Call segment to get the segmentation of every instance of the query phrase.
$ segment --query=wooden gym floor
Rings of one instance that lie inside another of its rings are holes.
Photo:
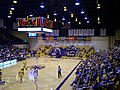
[[[46,59],[47,58],[39,58],[39,62],[37,63],[35,62],[35,58],[29,58],[27,61],[27,66],[36,65],[44,66],[46,67],[40,70],[39,71],[38,79],[37,84],[38,86],[38,90],[55,90],[56,88],[65,78],[73,69],[79,62],[81,60],[71,59],[65,59],[59,58],[61,59],[55,58],[48,58],[47,62]],[[16,79],[17,74],[19,71],[23,63],[23,61],[21,61],[17,63],[17,65],[9,67],[9,68],[2,69],[3,77],[1,78],[7,82],[5,85],[0,85],[0,90],[36,90],[36,87],[33,81],[30,81],[28,77],[28,71],[30,70],[25,70],[25,74],[24,77],[23,82],[21,85],[19,82],[17,78]],[[75,70],[73,73],[63,85],[60,90],[72,90],[70,86],[70,85],[75,78]],[[62,69],[62,78],[57,78],[57,69],[58,65],[60,65]]]

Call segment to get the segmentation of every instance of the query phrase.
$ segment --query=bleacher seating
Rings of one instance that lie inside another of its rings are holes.
[[[27,49],[21,49],[17,47],[13,46],[1,45],[0,46],[0,62],[3,62],[9,60],[15,59],[19,60],[27,58],[27,54],[29,53]]]
[[[71,57],[75,57],[76,53],[76,52],[78,48],[77,48],[74,46],[70,46],[68,47],[53,47],[50,53],[48,54],[51,56],[56,56],[56,51],[59,50],[60,55],[63,56]]]
[[[37,51],[37,55],[39,56],[46,57],[44,56],[48,55],[49,51],[53,48],[52,47],[51,45],[45,45],[44,47],[44,45],[40,47]]]
[[[119,62],[120,58],[120,49],[112,49],[114,50],[110,50],[107,52],[102,52],[102,53],[100,52],[96,54],[96,52],[91,58],[89,57],[88,59],[84,60],[82,60],[79,66],[76,70],[76,76],[75,80],[74,80],[71,85],[73,89],[74,88],[73,90],[119,90],[120,84],[120,60]]]

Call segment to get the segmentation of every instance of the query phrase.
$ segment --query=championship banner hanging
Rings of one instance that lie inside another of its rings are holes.
[[[106,29],[100,29],[100,36],[106,36]]]

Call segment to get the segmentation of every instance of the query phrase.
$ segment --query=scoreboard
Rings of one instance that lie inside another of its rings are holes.
[[[42,26],[48,28],[53,28],[53,21],[43,17],[33,17],[31,18],[27,16],[27,18],[17,18],[17,20],[18,28],[22,28],[22,27],[26,28],[30,27],[28,28],[33,27],[41,27]]]

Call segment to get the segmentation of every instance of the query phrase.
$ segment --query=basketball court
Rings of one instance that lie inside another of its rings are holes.
[[[36,65],[42,67],[46,67],[44,68],[39,69],[38,81],[37,82],[38,90],[55,90],[58,85],[64,80],[73,69],[80,61],[81,60],[71,59],[53,58],[49,58],[46,62],[46,58],[39,58],[39,59],[38,63],[35,62],[35,58],[29,58],[27,61],[27,65],[28,67],[34,65]],[[30,80],[29,81],[29,77],[28,75],[29,69],[27,70],[25,70],[25,74],[24,76],[23,83],[20,84],[19,80],[18,79],[17,74],[21,68],[21,67],[23,63],[23,61],[21,61],[17,63],[17,65],[9,67],[9,68],[2,69],[3,74],[3,78],[1,78],[7,82],[5,85],[0,85],[0,90],[36,90],[36,86],[34,82]],[[72,90],[70,86],[70,85],[75,78],[75,71],[74,71],[63,85],[60,90]],[[62,69],[62,78],[57,78],[57,69],[58,65],[60,65]]]

